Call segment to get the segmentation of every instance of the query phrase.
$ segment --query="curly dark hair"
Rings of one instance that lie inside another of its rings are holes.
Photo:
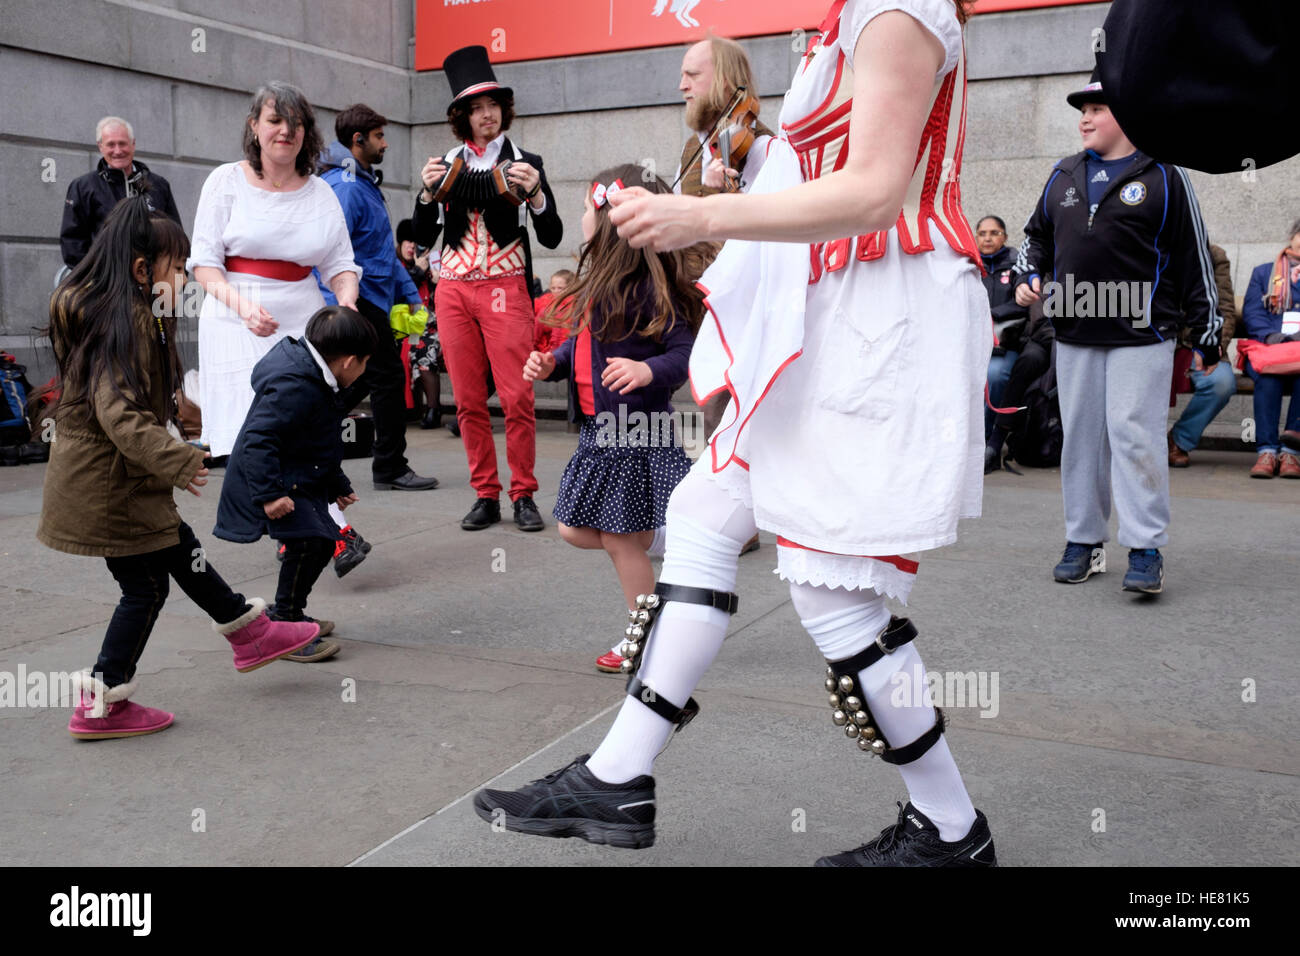
[[[469,120],[469,104],[473,98],[468,101],[462,100],[453,103],[448,109],[447,114],[448,120],[457,138],[462,141],[470,141],[473,135]],[[500,106],[502,111],[501,132],[508,131],[516,114],[513,94],[497,90],[481,94],[492,97]]]
[[[293,85],[275,80],[260,87],[254,95],[243,129],[243,152],[251,167],[260,177],[262,173],[261,150],[252,126],[260,116],[263,107],[267,101],[274,101],[276,113],[289,121],[291,133],[300,126],[304,129],[303,144],[294,162],[298,175],[309,176],[315,172],[317,160],[324,147],[313,110],[305,94]]]

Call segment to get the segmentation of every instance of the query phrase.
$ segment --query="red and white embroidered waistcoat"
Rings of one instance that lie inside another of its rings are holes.
[[[973,234],[962,210],[959,181],[965,133],[966,99],[966,64],[964,44],[955,67],[936,82],[930,112],[920,140],[914,172],[895,226],[901,248],[908,254],[921,254],[935,249],[934,229],[958,253],[967,257],[983,270]],[[848,157],[853,85],[851,56],[835,45],[836,60],[831,87],[824,100],[809,114],[791,123],[781,122],[782,133],[797,153],[805,182],[842,168]],[[881,258],[886,254],[887,233],[883,231],[811,245],[811,283],[817,282],[823,273],[844,269],[853,258],[863,262]],[[811,47],[800,68],[801,74],[814,56],[831,54],[824,50],[837,40],[840,28],[838,16],[842,3],[833,8],[835,21]]]
[[[482,210],[474,210],[469,213],[468,227],[458,246],[442,251],[439,279],[467,280],[471,281],[521,275],[525,272],[525,255],[522,240],[517,239],[500,248],[490,235]]]

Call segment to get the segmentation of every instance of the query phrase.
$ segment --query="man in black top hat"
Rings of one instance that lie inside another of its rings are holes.
[[[442,157],[430,158],[420,174],[424,185],[412,219],[417,243],[432,247],[441,231],[443,242],[434,311],[457,406],[457,416],[478,501],[462,521],[464,530],[481,530],[500,520],[499,494],[502,489],[487,403],[488,370],[497,385],[506,419],[506,442],[515,522],[523,531],[539,531],[545,526],[532,498],[536,490],[534,395],[521,373],[533,342],[532,295],[528,280],[533,270],[527,223],[531,218],[539,241],[548,248],[558,247],[564,230],[538,155],[521,150],[504,135],[514,117],[513,90],[498,84],[483,46],[471,46],[450,53],[443,66],[453,94],[447,117],[461,143]],[[455,174],[442,197],[434,198],[450,172]],[[498,170],[500,186],[491,175]]]

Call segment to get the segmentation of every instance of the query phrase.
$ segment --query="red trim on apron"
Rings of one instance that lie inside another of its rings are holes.
[[[852,557],[867,558],[891,564],[905,573],[916,575],[919,567],[919,563],[896,555],[886,556],[858,555],[846,555]],[[836,552],[828,552],[801,545],[782,536],[778,536],[777,545],[818,553],[829,554],[836,554]]]

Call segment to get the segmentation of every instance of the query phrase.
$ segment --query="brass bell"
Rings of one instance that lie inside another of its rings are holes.
[[[823,684],[828,692],[834,692],[837,686],[833,678],[828,677]]]
[[[649,624],[650,619],[650,615],[648,611],[644,610],[640,610],[636,612],[635,619],[633,623],[641,625]]]
[[[829,697],[829,704],[834,709],[839,709],[842,703],[842,699],[840,695],[836,693],[831,693]]]
[[[659,595],[655,594],[651,594],[644,597],[644,607],[650,609],[658,607],[660,600]]]
[[[624,640],[619,646],[617,652],[620,656],[626,658],[631,656],[629,649],[632,643]]]
[[[853,721],[859,726],[864,726],[868,724],[869,718],[867,714],[863,711],[859,710],[853,714]]]
[[[858,727],[853,724],[848,724],[844,729],[845,735],[850,738],[854,738],[858,736],[859,732]]]
[[[847,716],[842,710],[836,710],[832,716],[833,723],[837,726],[844,726],[848,720]]]
[[[854,685],[851,677],[847,676],[843,676],[839,678],[838,685],[843,692],[847,693],[853,690]]]
[[[871,750],[871,744],[865,735],[857,737],[857,745],[861,751],[868,752]]]
[[[864,726],[861,731],[862,736],[868,740],[873,740],[876,736],[876,731],[874,727],[870,726]]]
[[[878,739],[873,741],[870,746],[873,754],[878,756],[882,755],[886,752],[887,748],[883,741]]]
[[[829,665],[826,672],[828,677],[834,678],[834,673],[832,668]]]
[[[643,628],[637,625],[635,625],[628,628],[625,633],[629,638],[639,641],[644,636],[644,632]]]
[[[858,711],[863,709],[861,700],[855,696],[849,696],[845,702],[848,709],[852,711]]]
[[[648,606],[647,600],[647,595],[639,594],[636,597],[634,602],[637,608],[644,608]]]
[[[628,658],[636,658],[640,650],[640,645],[635,642],[625,642],[624,645],[625,651],[622,652],[621,656]]]
[[[622,674],[630,674],[635,670],[635,661],[629,658],[625,658],[619,667]]]

